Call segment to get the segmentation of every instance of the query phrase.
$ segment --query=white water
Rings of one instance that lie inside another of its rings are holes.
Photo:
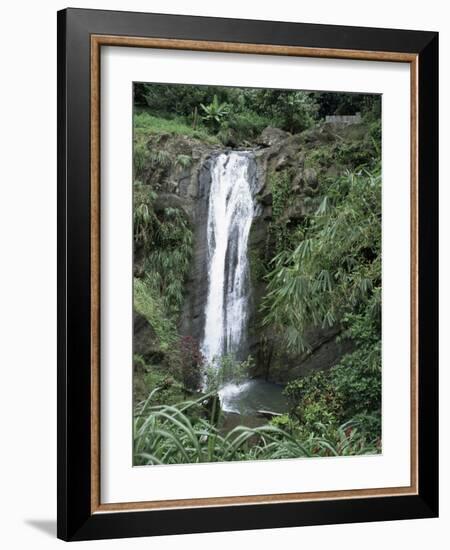
[[[215,360],[225,354],[238,354],[245,342],[245,336],[248,317],[249,287],[249,268],[247,254],[248,237],[254,213],[254,209],[249,172],[249,164],[252,158],[248,152],[231,152],[226,154],[221,154],[214,159],[211,168],[211,183],[208,213],[207,234],[208,256],[208,289],[205,313],[205,325],[204,336],[201,348],[207,362],[213,364]]]

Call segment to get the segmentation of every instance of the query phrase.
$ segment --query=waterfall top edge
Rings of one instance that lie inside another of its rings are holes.
[[[212,155],[216,156],[222,154],[230,154],[234,153],[239,154],[250,154],[254,153],[256,149],[219,149],[221,150],[216,150],[212,152]]]

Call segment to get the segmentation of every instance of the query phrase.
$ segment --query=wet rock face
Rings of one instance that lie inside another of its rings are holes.
[[[337,364],[344,354],[354,350],[354,344],[349,340],[337,339],[340,333],[339,328],[327,329],[314,328],[308,331],[306,338],[310,346],[310,351],[299,355],[288,353],[284,344],[280,339],[278,335],[268,332],[263,346],[256,346],[254,352],[258,354],[256,374],[272,382],[279,383],[285,383],[296,379],[316,370],[325,370]]]
[[[205,309],[207,297],[208,284],[207,261],[208,248],[207,243],[207,230],[208,208],[211,179],[211,157],[207,155],[196,173],[195,181],[191,182],[191,189],[195,191],[196,198],[192,205],[191,212],[194,234],[193,239],[194,245],[192,259],[192,265],[186,283],[186,296],[181,318],[181,332],[194,338],[200,343],[203,333]]]

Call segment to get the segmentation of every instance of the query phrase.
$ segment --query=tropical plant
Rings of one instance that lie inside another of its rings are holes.
[[[205,105],[201,102],[200,106],[203,112],[202,118],[207,125],[211,126],[214,130],[218,130],[223,123],[225,117],[229,114],[230,108],[228,104],[224,102],[219,102],[217,95],[214,95],[213,100],[209,105]]]
[[[135,185],[134,202],[134,237],[135,243],[145,246],[144,272],[147,276],[147,286],[151,285],[165,303],[169,315],[179,310],[183,297],[183,283],[189,267],[192,250],[192,231],[185,213],[180,208],[167,207],[155,213],[154,203],[157,196],[148,186],[140,185]]]
[[[269,424],[255,428],[238,426],[224,436],[219,427],[199,415],[198,411],[207,396],[203,396],[196,400],[186,401],[173,406],[151,404],[158,390],[151,391],[147,399],[136,406],[134,421],[134,465],[194,463],[245,460],[280,459],[319,456],[329,456],[373,454],[377,452],[376,445],[359,434],[358,429],[350,424],[345,425],[324,437],[309,436],[302,441],[279,426]]]
[[[134,239],[137,244],[141,244],[147,247],[150,243],[158,222],[158,220],[155,214],[153,205],[157,195],[154,191],[138,182],[135,182],[134,206],[133,211],[134,233]]]
[[[331,327],[340,323],[346,314],[363,312],[367,305],[375,320],[379,316],[381,295],[381,179],[379,165],[373,172],[362,170],[357,173],[348,173],[334,181],[317,209],[297,231],[296,238],[300,241],[295,248],[281,251],[272,261],[272,269],[268,276],[268,292],[263,302],[264,324],[277,327],[284,336],[290,350],[305,351],[309,347],[304,335],[310,326]]]

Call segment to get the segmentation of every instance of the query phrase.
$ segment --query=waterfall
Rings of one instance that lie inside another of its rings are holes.
[[[204,335],[201,348],[204,356],[209,363],[225,354],[231,353],[238,358],[245,352],[247,323],[248,319],[250,286],[247,252],[248,239],[254,211],[252,192],[252,180],[254,157],[250,152],[231,152],[221,154],[214,158],[211,165],[211,181],[208,210],[207,233],[207,245],[208,287],[205,311],[205,322]]]

